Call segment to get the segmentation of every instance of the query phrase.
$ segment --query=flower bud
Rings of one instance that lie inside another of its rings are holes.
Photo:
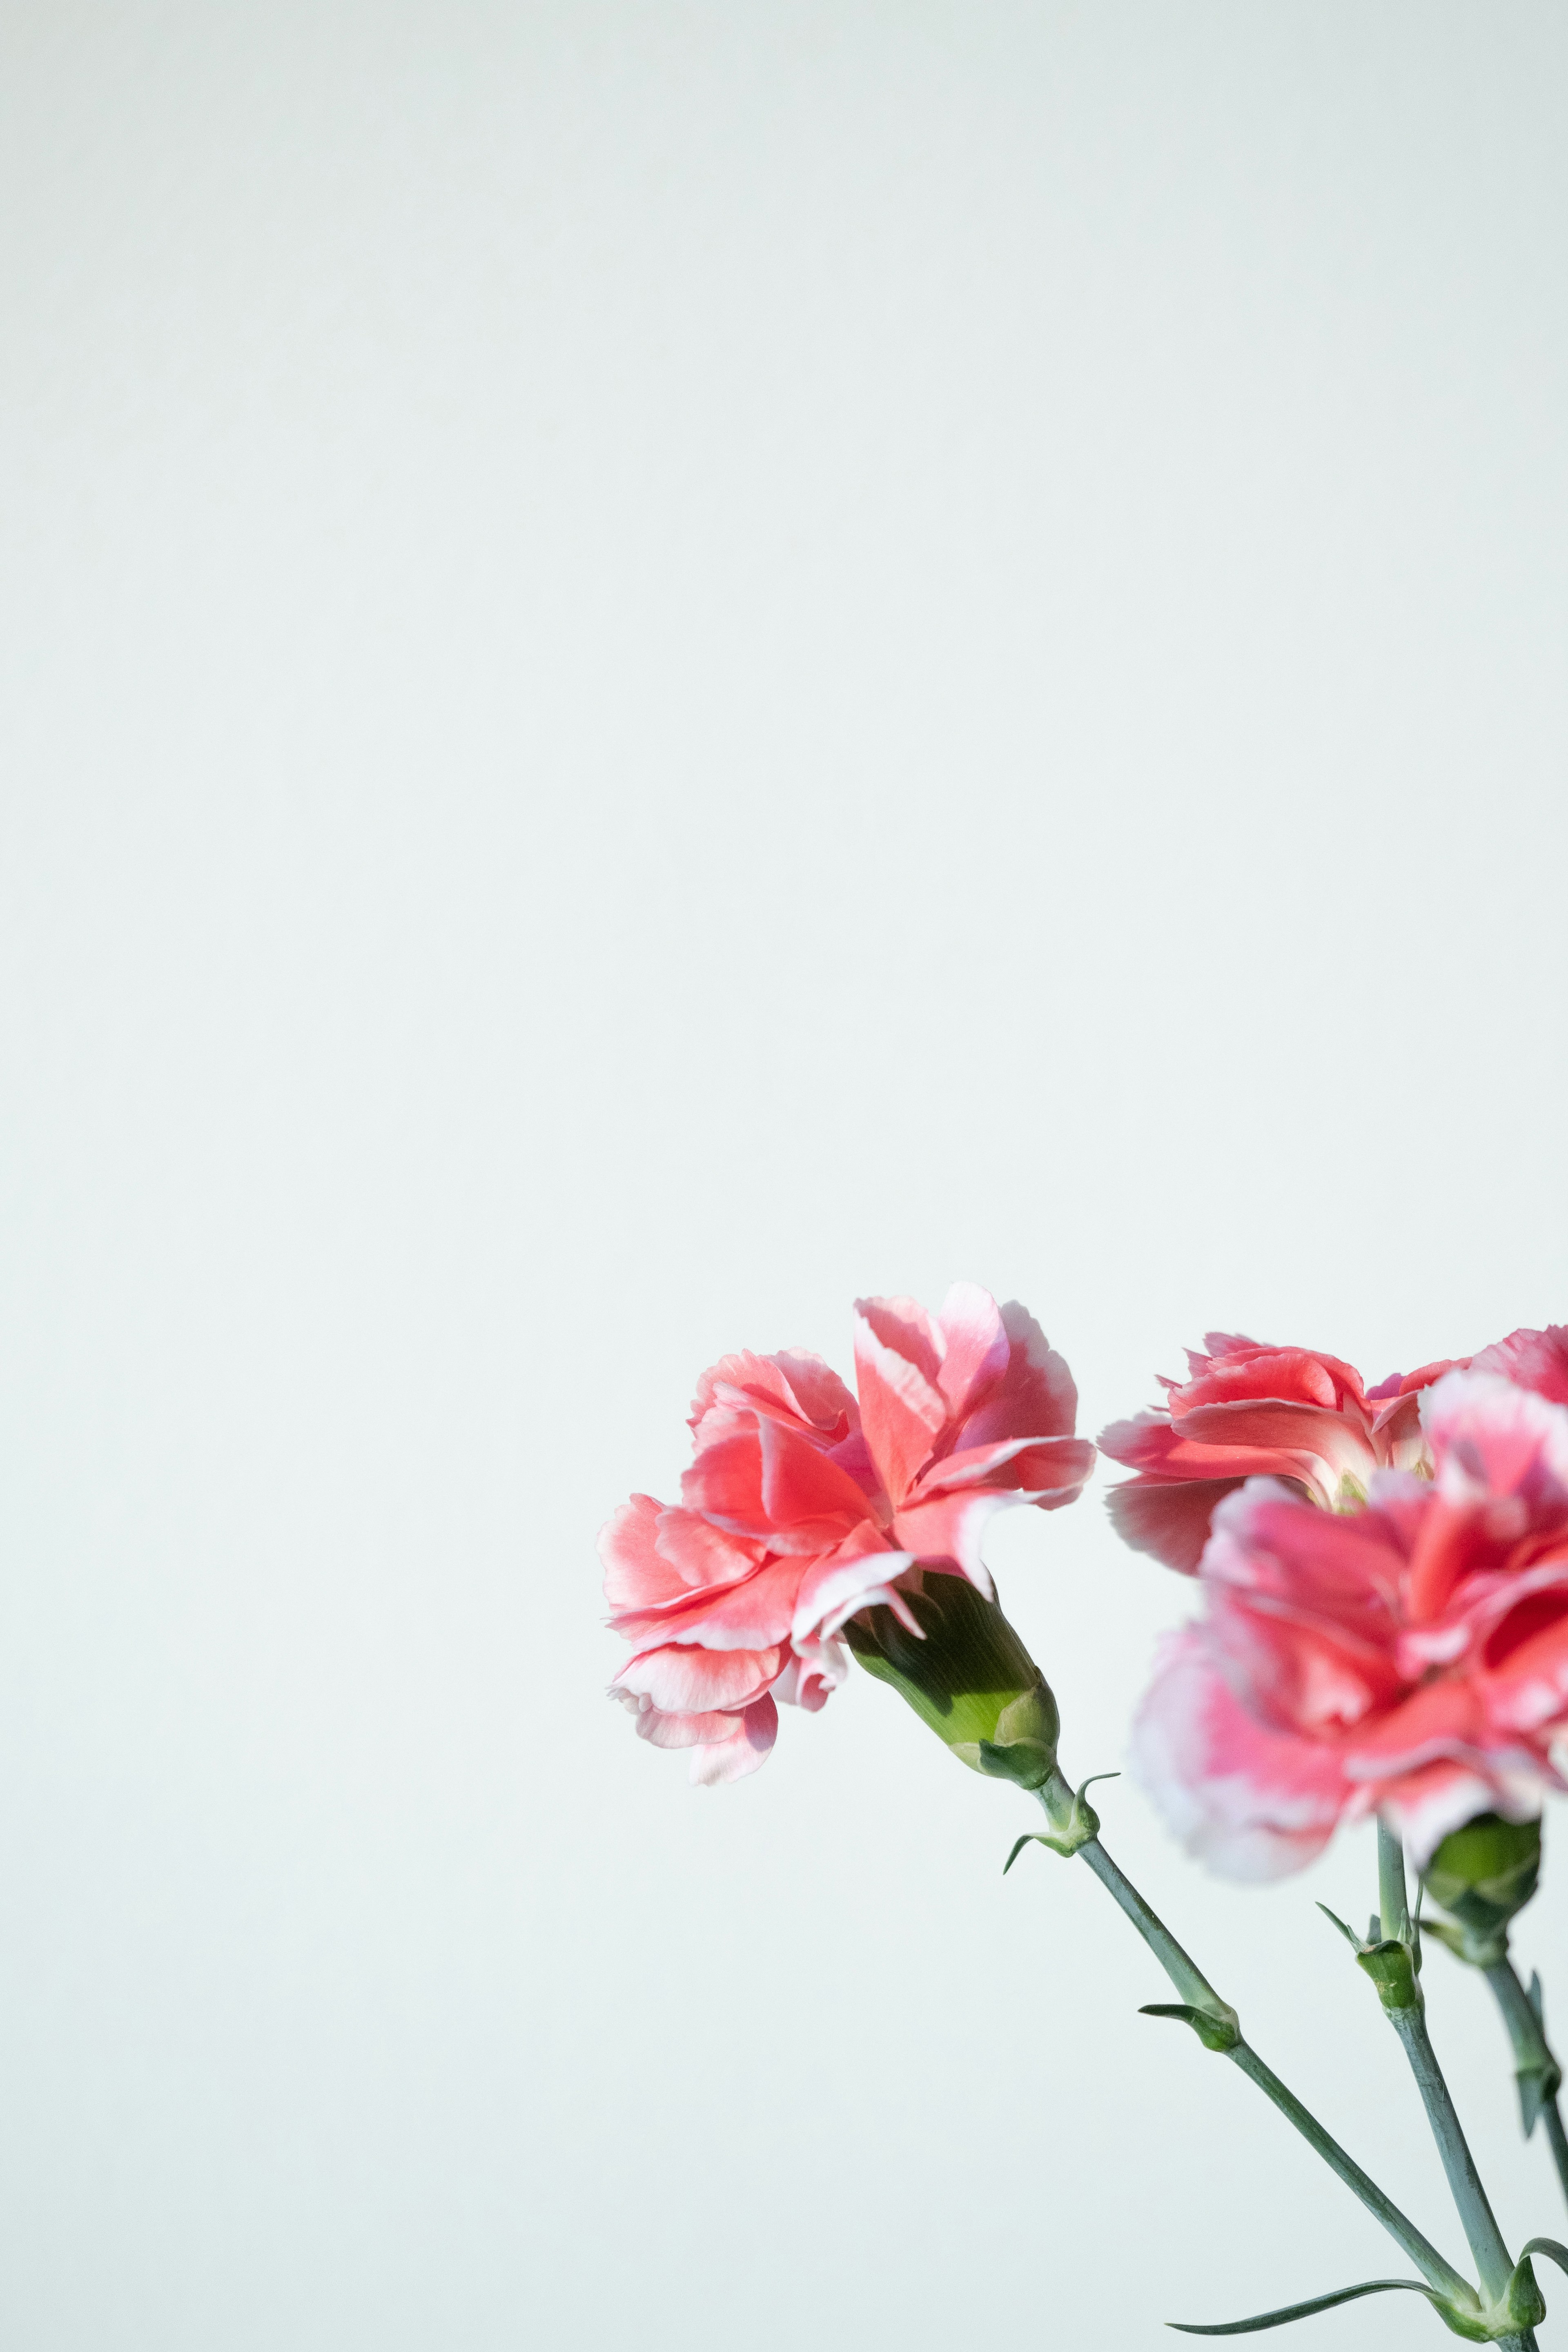
[[[1055,1768],[1059,1719],[1054,1697],[1020,1639],[999,1608],[961,1576],[926,1571],[918,1588],[901,1587],[901,1594],[921,1629],[918,1637],[884,1603],[861,1612],[843,1627],[844,1639],[867,1670],[896,1689],[962,1762],[977,1770],[1033,1790],[1042,1785]]]
[[[1463,1958],[1483,1967],[1497,1965],[1506,1954],[1509,1924],[1536,1892],[1541,1861],[1541,1822],[1512,1822],[1488,1811],[1451,1833],[1438,1845],[1423,1876],[1426,1892],[1458,1925],[1458,1933],[1438,1933]]]

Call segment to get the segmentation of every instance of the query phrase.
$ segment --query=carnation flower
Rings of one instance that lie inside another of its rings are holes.
[[[727,1356],[701,1377],[690,1417],[694,1455],[677,1507],[637,1495],[606,1526],[599,1545],[613,1625],[637,1645],[611,1689],[636,1715],[638,1733],[657,1745],[693,1748],[692,1780],[727,1781],[757,1769],[777,1737],[776,1700],[817,1709],[848,1670],[839,1633],[858,1612],[883,1607],[913,1637],[924,1630],[912,1604],[929,1576],[963,1577],[989,1600],[994,1593],[978,1546],[991,1514],[1014,1503],[1052,1508],[1075,1499],[1092,1466],[1094,1447],[1073,1435],[1077,1392],[1067,1367],[1026,1310],[961,1283],[934,1318],[911,1299],[858,1301],[855,1329],[858,1400],[820,1358],[800,1351]]]
[[[1205,1353],[1188,1350],[1188,1379],[1179,1382],[1161,1376],[1165,1405],[1109,1426],[1097,1440],[1101,1452],[1140,1475],[1110,1491],[1107,1506],[1124,1541],[1184,1572],[1195,1572],[1216,1505],[1252,1475],[1271,1475],[1289,1480],[1308,1497],[1330,1508],[1353,1507],[1364,1500],[1372,1475],[1381,1467],[1430,1468],[1419,1418],[1419,1395],[1448,1370],[1468,1368],[1496,1373],[1561,1403],[1568,1403],[1568,1327],[1518,1330],[1472,1359],[1441,1360],[1365,1390],[1355,1368],[1320,1350],[1269,1346],[1237,1335],[1206,1334]]]
[[[1482,1812],[1528,1820],[1561,1780],[1559,1745],[1568,1732],[1568,1409],[1486,1370],[1451,1370],[1418,1400],[1421,1471],[1373,1469],[1363,1508],[1327,1510],[1279,1478],[1254,1477],[1219,1503],[1197,1572],[1206,1607],[1198,1622],[1169,1641],[1135,1729],[1135,1763],[1155,1802],[1188,1845],[1223,1873],[1238,1877],[1274,1877],[1309,1862],[1341,1822],[1378,1811],[1403,1834],[1422,1867],[1447,1833]],[[1564,1360],[1559,1334],[1518,1334],[1477,1362],[1526,1364],[1542,1379]]]
[[[1209,1333],[1204,1353],[1188,1350],[1188,1379],[1180,1382],[1161,1376],[1166,1404],[1109,1426],[1097,1440],[1101,1452],[1140,1475],[1110,1490],[1106,1500],[1118,1531],[1128,1544],[1185,1573],[1196,1571],[1216,1506],[1252,1475],[1274,1475],[1331,1509],[1363,1501],[1373,1475],[1383,1467],[1417,1468],[1426,1461],[1418,1414],[1419,1393],[1454,1366],[1445,1360],[1366,1390],[1356,1369],[1319,1350],[1268,1346],[1238,1335]]]

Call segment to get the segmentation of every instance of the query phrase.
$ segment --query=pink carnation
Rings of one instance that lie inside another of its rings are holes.
[[[1102,1452],[1140,1475],[1110,1490],[1107,1502],[1119,1532],[1130,1546],[1186,1573],[1196,1571],[1216,1505],[1251,1475],[1274,1475],[1319,1504],[1334,1509],[1363,1500],[1373,1474],[1385,1466],[1413,1469],[1426,1465],[1418,1410],[1420,1392],[1455,1366],[1450,1359],[1365,1389],[1356,1369],[1319,1350],[1268,1346],[1240,1336],[1209,1333],[1205,1354],[1189,1350],[1186,1381],[1160,1380],[1167,1393],[1164,1406],[1109,1426],[1097,1441]],[[1550,1341],[1562,1334],[1515,1334],[1514,1338]]]
[[[679,1507],[637,1496],[610,1520],[599,1541],[612,1624],[637,1645],[611,1686],[654,1745],[691,1748],[694,1781],[736,1780],[763,1762],[777,1734],[776,1699],[817,1709],[847,1671],[838,1631],[858,1610],[882,1602],[919,1632],[902,1591],[925,1570],[961,1575],[994,1597],[978,1547],[990,1515],[1013,1503],[1052,1508],[1075,1499],[1092,1466],[1094,1447],[1073,1435],[1077,1392],[1067,1367],[1026,1310],[963,1283],[952,1288],[938,1318],[907,1298],[858,1301],[855,1329],[858,1402],[822,1360],[803,1352],[725,1357],[700,1378],[691,1415],[695,1460],[683,1475]]]
[[[1321,1849],[1338,1823],[1377,1810],[1401,1830],[1422,1864],[1446,1833],[1484,1810],[1529,1819],[1559,1778],[1568,1722],[1568,1409],[1488,1370],[1452,1371],[1426,1391],[1418,1409],[1429,1475],[1374,1470],[1365,1509],[1328,1512],[1277,1479],[1257,1476],[1219,1504],[1198,1573],[1206,1608],[1200,1621],[1169,1641],[1135,1730],[1135,1761],[1156,1803],[1193,1850],[1230,1876],[1271,1877],[1301,1866]],[[1561,1334],[1524,1334],[1487,1352],[1491,1363],[1526,1363],[1540,1376],[1565,1362]]]

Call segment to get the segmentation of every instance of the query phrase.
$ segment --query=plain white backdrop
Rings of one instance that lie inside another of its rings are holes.
[[[1091,1434],[1213,1324],[1330,1347],[1376,1376],[1568,1314],[1563,922],[1568,722],[1568,18],[1553,5],[746,0],[746,5],[9,4],[0,14],[0,650],[4,1280],[0,1295],[0,2333],[9,2352],[488,2352],[1162,2343],[1163,2318],[1221,2319],[1401,2266],[1376,2231],[1233,2072],[1134,2010],[1164,1987],[1089,1878],[1039,1854],[999,1876],[1026,1804],[963,1773],[889,1694],[858,1677],[743,1787],[698,1793],[611,1708],[593,1538],[628,1489],[674,1490],[694,1375],[733,1345],[847,1352],[851,1297],[972,1278],[1030,1304],[1077,1369]],[[1127,1781],[1102,1790],[1107,1837],[1240,2008],[1254,2040],[1447,2247],[1459,2244],[1391,2033],[1311,1899],[1370,1907],[1366,1840],[1271,1893],[1237,1893],[1188,1868]],[[1110,1768],[1179,1581],[1117,1549],[1095,1495],[1071,1513],[1003,1522],[990,1547],[1005,1598],[1060,1694],[1069,1769]],[[1544,2151],[1519,2144],[1502,2041],[1479,1985],[1433,1955],[1433,2016],[1510,2235],[1563,2228]],[[1399,2297],[1313,2323],[1324,2348],[1436,2341],[1426,2308]],[[1520,1936],[1568,2031],[1568,1893],[1558,1875]]]

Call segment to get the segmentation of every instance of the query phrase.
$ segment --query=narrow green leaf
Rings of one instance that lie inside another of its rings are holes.
[[[1521,2260],[1538,2253],[1542,2254],[1568,2273],[1568,2248],[1558,2242],[1548,2238],[1541,2237],[1530,2240],[1521,2251]]]
[[[1336,1927],[1345,1938],[1353,1951],[1359,1955],[1363,1948],[1363,1942],[1351,1927],[1324,1904],[1319,1902],[1316,1906]]]
[[[1047,1832],[1028,1832],[1022,1835],[1016,1840],[1004,1866],[1004,1875],[1010,1870],[1024,1847],[1030,1843],[1038,1843],[1065,1858],[1071,1858],[1074,1849],[1067,1843]]]
[[[1410,2291],[1421,2294],[1443,2309],[1442,2299],[1420,2282],[1403,2280],[1376,2280],[1354,2285],[1292,2305],[1232,2323],[1204,2325],[1186,2323],[1165,2323],[1174,2330],[1205,2336],[1232,2336],[1268,2329],[1299,2320],[1359,2298],[1387,2291]]]
[[[1194,2032],[1205,2048],[1212,2052],[1226,2053],[1236,2047],[1240,2039],[1239,2026],[1233,2011],[1223,2016],[1190,2004],[1142,2004],[1139,2013],[1162,2018],[1171,2018],[1188,2024]]]

